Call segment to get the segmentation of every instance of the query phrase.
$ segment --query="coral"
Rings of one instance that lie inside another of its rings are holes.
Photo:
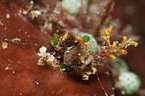
[[[123,36],[118,32],[120,25],[117,20],[113,20],[110,15],[110,13],[114,5],[113,0],[89,0],[91,1],[85,0],[65,0],[59,1],[51,12],[49,6],[42,6],[36,3],[36,4],[32,1],[30,1],[29,5],[24,8],[24,9],[20,11],[21,15],[25,17],[30,19],[31,21],[37,23],[35,24],[42,32],[51,37],[49,40],[53,51],[47,52],[47,47],[42,46],[39,50],[38,55],[39,56],[38,63],[39,66],[47,66],[46,68],[54,70],[64,71],[67,73],[75,73],[82,77],[83,80],[89,80],[90,75],[97,75],[97,69],[100,64],[108,67],[108,62],[104,62],[106,58],[108,60],[107,56],[115,60],[117,56],[119,56],[123,54],[127,54],[127,47],[132,45],[136,47],[138,43],[124,35]],[[124,71],[128,71],[128,66],[124,63],[120,64],[123,66],[119,66],[114,63],[115,67],[119,69],[118,79]],[[126,30],[129,31],[131,27],[125,29],[121,33],[123,34]],[[117,41],[113,40],[117,38]],[[108,28],[109,25],[113,25],[111,26]],[[130,34],[131,32],[126,33]],[[113,68],[111,71],[113,72]],[[119,39],[122,38],[122,40]],[[105,35],[104,33],[105,30]]]
[[[126,48],[129,46],[134,45],[135,47],[139,44],[129,38],[128,41],[126,36],[123,36],[123,39],[121,43],[118,42],[120,41],[112,41],[110,40],[111,36],[110,35],[113,29],[113,26],[110,26],[109,28],[105,30],[105,35],[102,36],[106,43],[106,45],[102,45],[102,49],[100,54],[96,54],[98,48],[97,47],[97,42],[93,36],[91,34],[87,33],[79,32],[81,31],[76,32],[72,30],[64,31],[64,35],[62,36],[56,33],[51,37],[50,41],[52,46],[55,47],[56,53],[62,52],[61,53],[63,55],[57,56],[60,58],[56,58],[57,60],[55,61],[59,61],[58,68],[61,70],[67,70],[67,71],[71,70],[75,70],[82,74],[82,77],[86,78],[86,80],[88,80],[90,75],[93,74],[95,74],[97,71],[97,62],[98,64],[100,60],[106,56],[108,56],[112,58],[112,59],[116,59],[115,53],[127,54]],[[61,25],[59,20],[57,21],[56,20],[60,14],[63,14],[63,12],[59,10],[61,9],[62,11],[63,9],[60,8],[61,4],[61,1],[59,5],[59,2],[51,15],[50,13],[49,16],[44,18],[49,18],[48,19],[48,23],[44,22],[48,28],[49,23],[50,24],[52,24],[52,22],[56,22],[61,26],[62,26],[66,23],[63,21],[62,21]],[[38,20],[45,14],[49,12],[44,13],[44,12],[40,10],[40,12],[35,12],[38,10],[34,10],[32,7],[33,5],[35,9],[35,7],[34,5],[30,3],[31,6],[28,7],[28,11],[31,7],[31,11],[30,12],[25,12],[29,15],[30,14],[31,19],[38,18]],[[41,56],[41,61],[39,58],[39,62],[46,61],[47,61],[49,56]],[[110,0],[107,4],[110,6],[113,4]],[[78,11],[74,13],[79,13],[79,9],[74,9]],[[103,19],[103,22],[107,22],[105,21],[107,20]],[[63,1],[64,5],[66,2],[66,1]],[[102,28],[103,25],[99,27],[102,29]],[[22,11],[23,15],[25,11]],[[36,13],[42,13],[40,14],[34,14]],[[67,0],[67,3],[71,3],[69,2]],[[33,13],[34,12],[33,16],[31,13]],[[38,6],[37,4],[37,8],[39,8]],[[75,16],[72,18],[76,18]],[[107,14],[106,16],[104,18],[106,18]],[[46,19],[42,20],[44,21]],[[46,59],[46,60],[44,59],[45,57]],[[54,64],[53,64],[51,65],[56,65]],[[110,7],[107,8],[112,8]],[[64,9],[65,12],[65,7]],[[113,42],[112,44],[110,43]]]
[[[107,46],[103,46],[102,48],[102,52],[101,57],[102,59],[102,56],[108,56],[112,58],[112,59],[116,59],[116,56],[113,54],[111,53],[115,53],[120,52],[122,54],[126,54],[127,52],[126,48],[132,45],[136,47],[138,44],[138,43],[130,39],[132,38],[127,39],[126,35],[125,37],[124,35],[121,43],[120,43],[117,41],[113,41],[113,44],[111,44],[110,37],[111,39],[110,34],[112,31],[112,26],[108,28],[108,30],[105,30],[105,32],[106,34],[101,37],[105,40],[105,41],[107,44]]]

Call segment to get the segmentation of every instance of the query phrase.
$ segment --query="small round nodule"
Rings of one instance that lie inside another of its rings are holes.
[[[78,15],[81,8],[81,0],[63,0],[62,3],[63,5],[70,14],[74,15]],[[87,6],[88,4],[88,0],[83,0],[83,6]]]
[[[86,33],[79,33],[79,34],[84,41],[85,44],[89,50],[90,53],[92,54],[96,54],[97,48],[97,42],[95,38],[90,34]]]
[[[123,72],[125,73],[121,73],[120,77],[119,75],[119,80],[116,84],[116,87],[125,91],[125,94],[130,95],[134,94],[139,88],[141,83],[141,81],[139,77],[139,76],[132,72]]]
[[[129,71],[129,68],[127,64],[124,60],[120,58],[115,58],[117,59],[113,60],[113,63],[116,68],[117,66],[117,69],[119,69],[120,73],[126,72]],[[118,71],[118,70],[117,70],[117,71]]]

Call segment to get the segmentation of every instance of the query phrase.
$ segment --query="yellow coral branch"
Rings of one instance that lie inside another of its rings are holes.
[[[110,33],[111,33],[113,28],[112,27],[111,25],[109,28],[105,30],[105,32],[106,34],[101,37],[106,41],[106,42],[109,48],[109,50],[107,50],[106,55],[104,55],[104,51],[105,53],[104,48],[102,48],[103,50],[102,49],[103,55],[101,56],[107,56],[111,57],[113,59],[117,58],[115,57],[117,56],[113,55],[113,53],[120,52],[122,54],[126,54],[127,52],[125,49],[129,46],[133,45],[134,46],[136,47],[138,44],[138,43],[134,41],[130,38],[127,40],[127,36],[123,36],[122,41],[122,43],[118,43],[118,41],[114,41],[112,45],[110,42]]]

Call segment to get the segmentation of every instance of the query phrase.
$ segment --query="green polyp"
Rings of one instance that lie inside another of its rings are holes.
[[[92,54],[96,54],[97,48],[97,42],[95,38],[90,34],[86,33],[79,33],[79,34],[82,38],[83,39],[85,44],[89,50],[90,53]],[[89,45],[88,47],[88,43],[91,43],[90,47]]]
[[[81,7],[81,0],[63,0],[62,3],[63,5],[70,14],[74,15],[78,15],[80,11]],[[83,0],[83,5],[85,8],[88,4],[88,0]]]
[[[57,45],[60,37],[59,35],[53,35],[50,39],[51,45],[54,47]]]

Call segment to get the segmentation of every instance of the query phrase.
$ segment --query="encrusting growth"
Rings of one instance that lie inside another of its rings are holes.
[[[8,43],[6,42],[2,42],[2,48],[4,49],[8,48]]]
[[[40,57],[38,61],[38,65],[42,66],[45,65],[49,66],[51,68],[49,69],[54,69],[58,67],[58,62],[56,58],[52,55],[51,54],[46,52],[47,50],[47,48],[43,46],[39,49],[39,52],[37,53],[39,57]]]

